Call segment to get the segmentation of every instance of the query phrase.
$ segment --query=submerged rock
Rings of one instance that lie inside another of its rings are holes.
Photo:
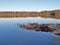
[[[21,28],[27,29],[31,29],[36,31],[40,31],[51,32],[58,30],[60,30],[60,25],[48,24],[42,24],[33,23],[29,24],[25,24],[21,25]]]
[[[55,31],[52,33],[54,37],[59,38],[60,38],[60,30],[56,31]]]

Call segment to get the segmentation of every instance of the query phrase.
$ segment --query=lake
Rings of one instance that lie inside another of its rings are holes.
[[[27,18],[0,18],[0,45],[60,45],[60,38],[57,38],[53,36],[51,32],[37,32],[33,30],[29,30],[25,29],[19,27],[18,24],[22,24],[33,23],[46,24],[59,24],[60,23],[60,19],[54,19],[48,18],[44,19],[46,18],[37,17],[31,18],[33,17],[29,17]]]

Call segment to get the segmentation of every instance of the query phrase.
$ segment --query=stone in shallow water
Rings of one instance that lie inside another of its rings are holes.
[[[27,29],[31,29],[36,31],[40,31],[51,32],[58,30],[60,30],[59,28],[60,24],[59,26],[52,24],[42,24],[33,23],[29,24],[25,24],[21,25],[21,28]]]
[[[53,36],[57,38],[60,38],[60,29],[59,31],[55,31],[53,32]]]

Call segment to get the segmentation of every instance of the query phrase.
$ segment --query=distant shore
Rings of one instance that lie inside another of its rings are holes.
[[[60,10],[54,10],[50,11],[44,11],[38,12],[34,11],[36,12],[31,11],[33,12],[25,11],[21,11],[23,12],[17,11],[3,11],[1,12],[0,10],[0,18],[12,18],[17,17],[15,18],[22,17],[40,17],[49,18],[53,18],[60,19]]]

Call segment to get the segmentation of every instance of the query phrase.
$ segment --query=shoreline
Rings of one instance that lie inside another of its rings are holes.
[[[38,17],[47,18],[51,18],[60,19],[60,8],[59,10],[55,10],[47,11],[48,10],[39,12],[35,11],[37,12],[33,11],[32,12],[26,11],[20,11],[22,12],[18,11],[19,12],[15,11],[16,12],[12,11],[5,11],[1,12],[0,10],[0,18],[12,18],[17,17],[15,18],[22,17]]]

